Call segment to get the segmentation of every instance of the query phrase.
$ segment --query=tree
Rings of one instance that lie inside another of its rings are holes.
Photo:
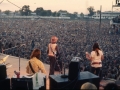
[[[80,16],[82,19],[84,16],[84,15],[81,11]]]
[[[98,15],[99,14],[102,12],[99,10],[96,11]]]
[[[86,9],[90,12],[89,13],[88,15],[90,16],[94,15],[94,7],[91,6]]]
[[[56,16],[58,16],[59,18],[60,14],[59,11],[58,13],[57,11]]]
[[[55,12],[53,12],[50,10],[45,10],[41,7],[39,7],[35,9],[37,10],[33,11],[37,14],[35,15],[44,16],[59,16],[59,13]]]
[[[9,10],[7,10],[3,12],[7,15],[9,15],[11,11]]]
[[[52,13],[52,16],[57,16],[57,12],[56,11]]]
[[[20,11],[21,15],[23,15],[27,16],[31,14],[30,6],[28,5],[24,5]]]
[[[47,16],[47,12],[48,11],[44,10],[41,12],[41,16]]]
[[[46,10],[47,14],[47,16],[51,16],[52,14],[51,10]]]
[[[36,15],[40,15],[39,16],[43,14],[41,13],[45,10],[41,7],[38,7],[38,9],[37,7],[35,11]]]

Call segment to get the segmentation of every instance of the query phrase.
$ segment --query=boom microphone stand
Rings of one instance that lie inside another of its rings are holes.
[[[20,48],[23,46],[25,46],[25,44],[20,44],[22,45],[17,45],[17,46],[6,49],[3,51],[6,51],[10,49],[18,48],[19,61],[19,72],[20,70]]]

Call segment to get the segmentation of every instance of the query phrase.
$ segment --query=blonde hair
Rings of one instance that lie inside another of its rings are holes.
[[[81,90],[85,90],[86,88],[86,90],[90,89],[93,90],[91,89],[97,90],[97,88],[94,84],[88,82],[84,83],[81,87]]]
[[[52,36],[50,42],[52,43],[56,43],[58,40],[59,39],[55,36]]]

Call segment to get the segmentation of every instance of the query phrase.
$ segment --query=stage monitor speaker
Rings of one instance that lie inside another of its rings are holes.
[[[100,80],[99,76],[96,75],[92,73],[87,71],[82,71],[84,72],[79,72],[80,74],[78,80],[72,80],[72,81],[67,78],[61,78],[61,75],[51,75],[49,76],[50,84],[50,90],[80,90],[80,88],[84,83],[89,82],[95,84],[98,89],[96,90],[99,90]]]
[[[33,85],[32,78],[11,78],[12,88],[12,90],[33,90]]]
[[[76,79],[76,81],[79,77],[80,71],[80,64],[79,60],[78,60],[74,58],[73,58],[70,63],[69,66],[68,78],[69,80],[73,80]]]
[[[6,69],[6,65],[1,64],[0,67],[0,80],[2,80],[6,79],[7,75]]]

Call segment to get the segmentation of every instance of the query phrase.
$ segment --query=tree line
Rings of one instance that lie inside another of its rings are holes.
[[[78,12],[77,14],[77,12],[71,13],[69,13],[69,12],[65,10],[61,10],[52,12],[51,10],[46,10],[42,8],[44,7],[37,7],[36,10],[32,11],[31,9],[30,11],[30,6],[28,5],[24,5],[19,11],[15,11],[14,13],[21,12],[19,13],[23,16],[31,16],[32,13],[36,13],[36,15],[41,16],[52,16],[59,17],[60,16],[60,12],[66,12],[68,17],[73,17],[73,18],[77,17]],[[95,14],[93,13],[97,13],[95,12],[100,13],[100,10],[95,11],[94,7],[92,6],[88,7],[87,9],[89,12],[88,16],[91,16]],[[7,10],[5,11],[2,12],[4,13],[7,15],[9,15],[11,11],[9,10]],[[83,17],[84,17],[84,15],[81,11],[80,16]],[[2,11],[0,9],[0,11],[1,13]]]

